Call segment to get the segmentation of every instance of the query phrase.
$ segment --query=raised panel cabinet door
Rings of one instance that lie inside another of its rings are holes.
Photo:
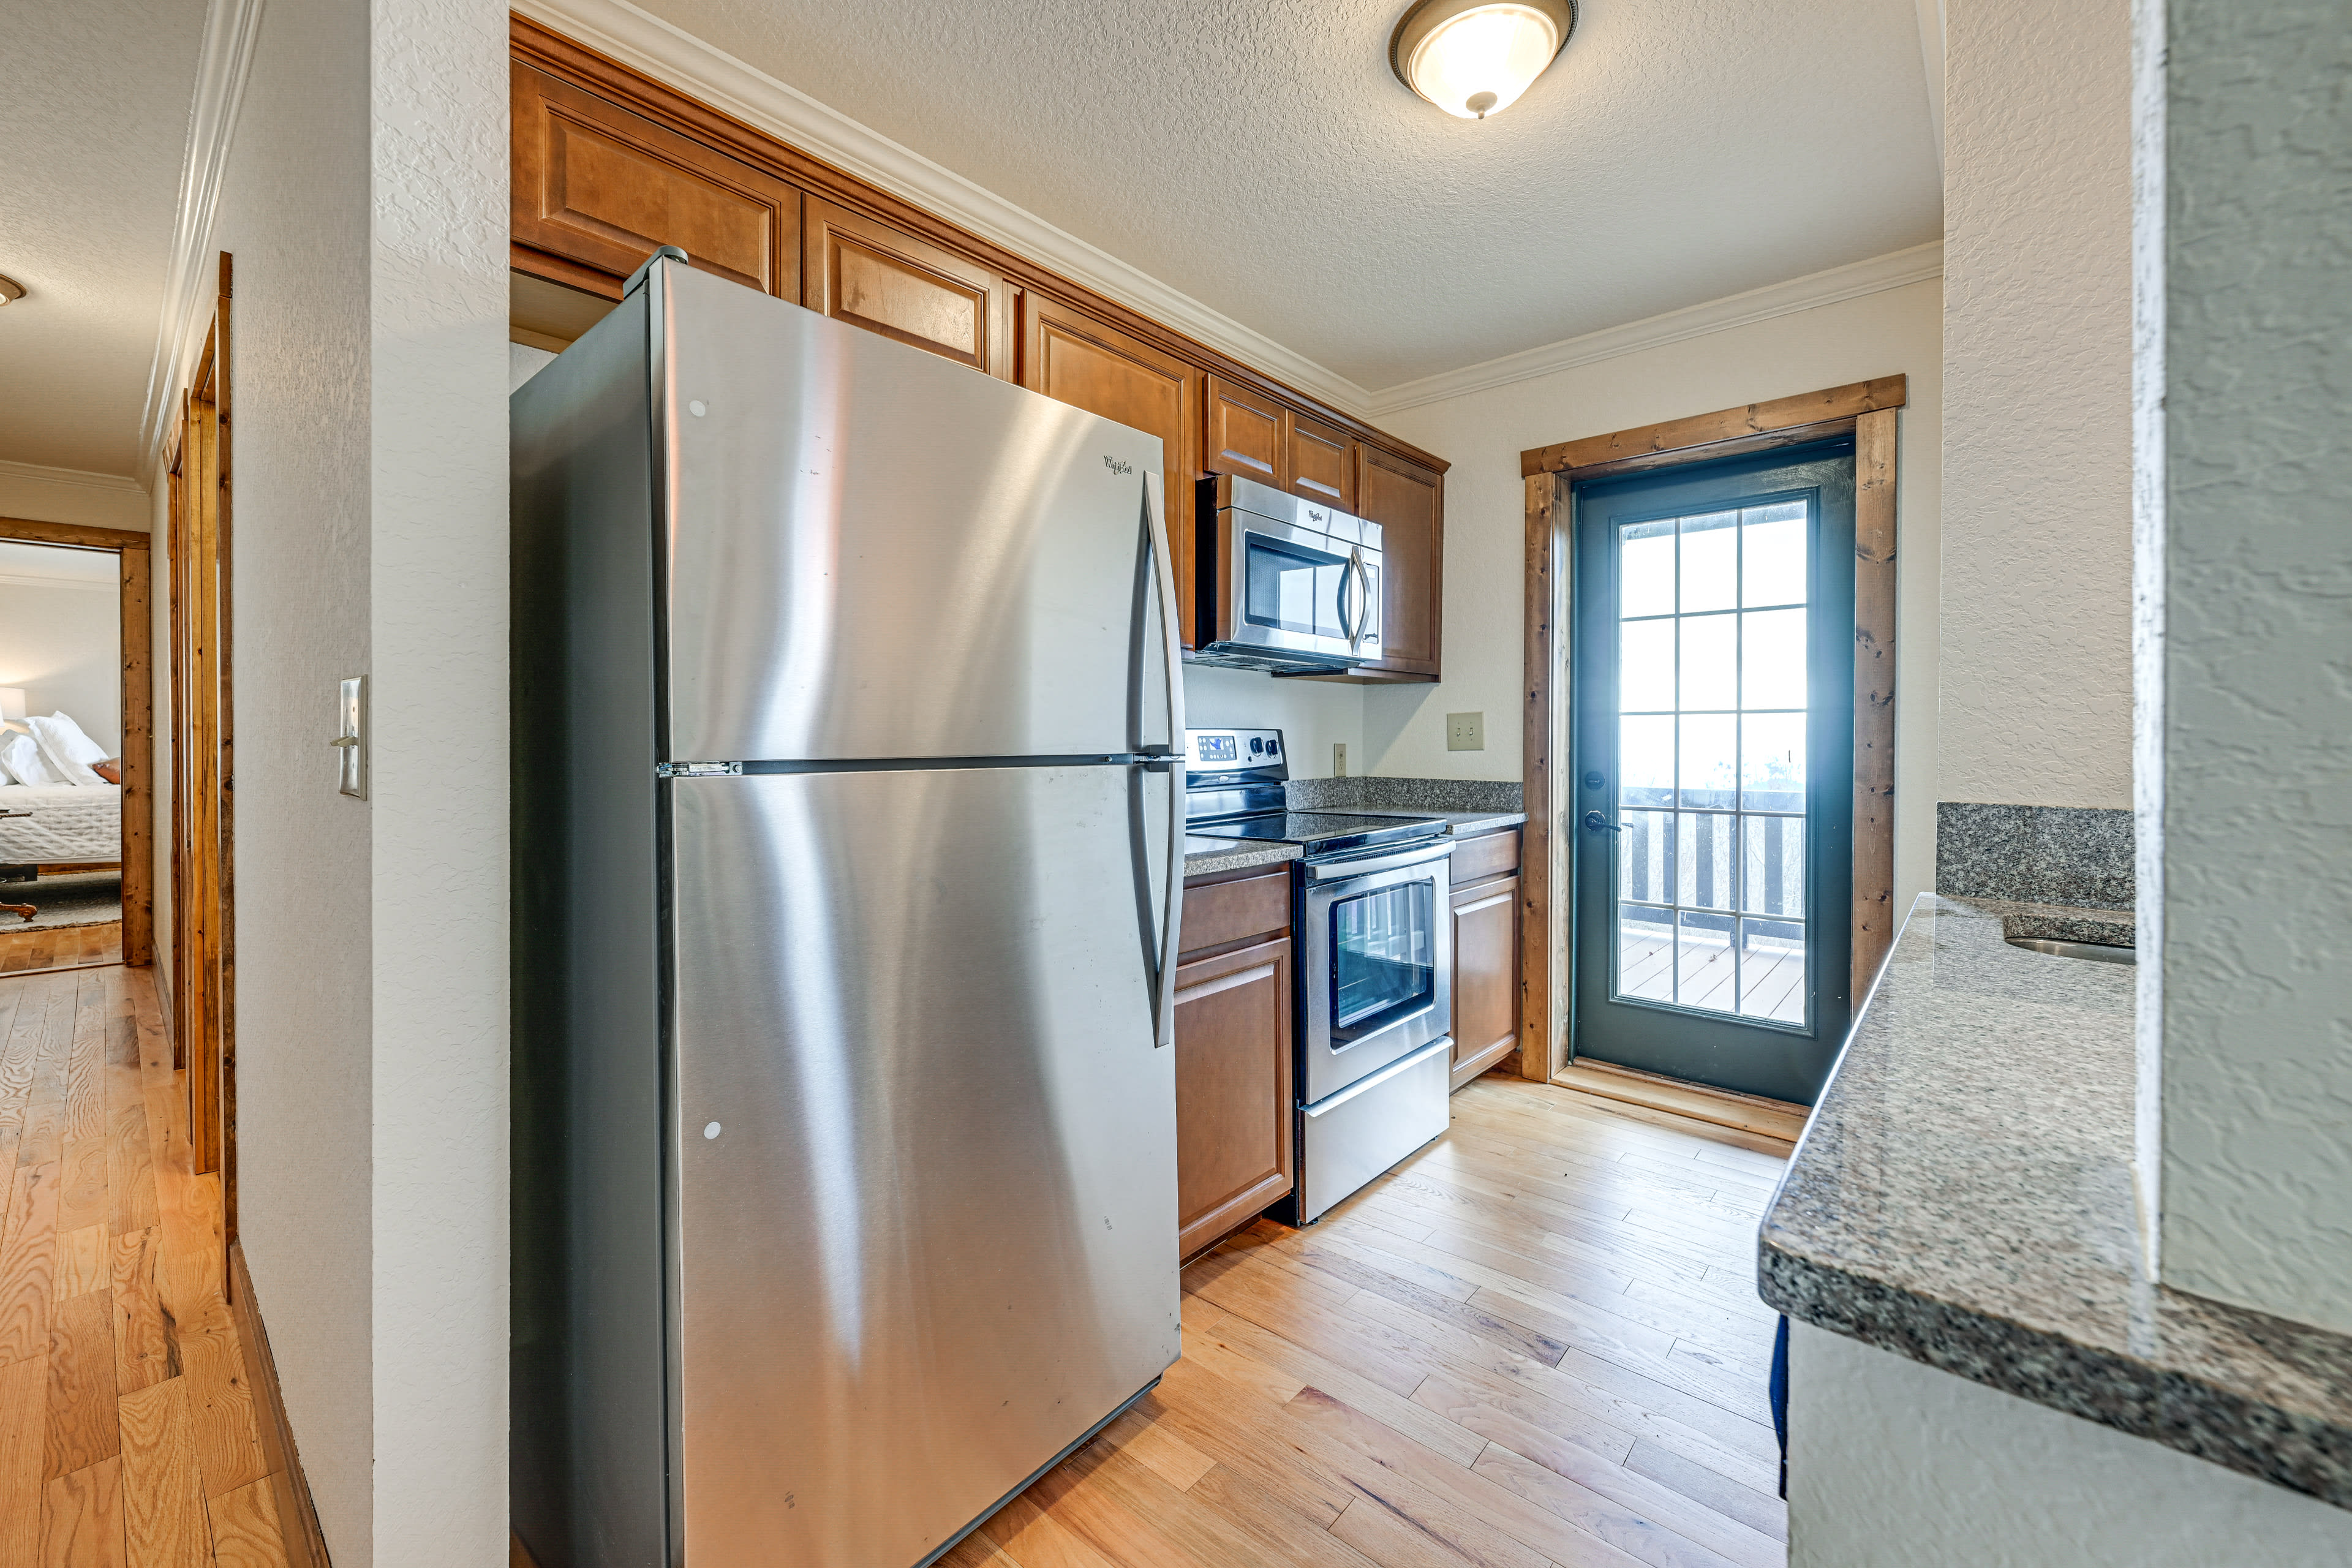
[[[1286,436],[1292,492],[1307,499],[1325,502],[1346,513],[1356,511],[1358,457],[1356,441],[1340,430],[1292,412],[1286,415]]]
[[[1204,468],[1210,473],[1243,476],[1279,488],[1288,488],[1285,426],[1287,411],[1273,400],[1213,374],[1207,377]]]
[[[1291,958],[1289,939],[1285,937],[1180,966],[1176,973],[1175,1063],[1180,1257],[1190,1258],[1244,1225],[1291,1191],[1294,1171],[1292,1146]]]
[[[785,182],[530,66],[511,65],[511,227],[521,270],[617,295],[618,284],[662,244],[679,246],[698,268],[785,299],[800,299],[802,192]]]
[[[1024,333],[1019,380],[1030,389],[1160,437],[1163,446],[1164,494],[1184,647],[1194,646],[1194,479],[1200,470],[1198,407],[1204,374],[1188,363],[1047,297],[1032,292],[1023,296]]]
[[[1439,473],[1369,445],[1360,445],[1356,511],[1383,528],[1383,658],[1363,669],[1433,678],[1440,672],[1443,542],[1443,479]]]
[[[1519,1019],[1519,971],[1520,932],[1518,877],[1507,875],[1455,890],[1452,900],[1454,973],[1453,990],[1454,1053],[1451,1087],[1458,1089],[1507,1055],[1517,1046]]]
[[[1005,379],[1013,378],[1013,286],[993,269],[896,226],[812,196],[806,201],[803,304],[810,309]]]

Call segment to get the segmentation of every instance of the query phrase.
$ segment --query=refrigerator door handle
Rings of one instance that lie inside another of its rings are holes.
[[[1149,472],[1144,475],[1145,512],[1159,596],[1164,647],[1163,672],[1171,757],[1167,879],[1161,923],[1159,972],[1155,977],[1155,1047],[1168,1047],[1173,1041],[1177,959],[1180,950],[1185,823],[1177,749],[1181,745],[1184,729],[1179,608],[1166,522],[1161,475]],[[1149,864],[1138,868],[1148,891]]]

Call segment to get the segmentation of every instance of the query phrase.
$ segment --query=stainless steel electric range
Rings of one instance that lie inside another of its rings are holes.
[[[1306,1225],[1446,1129],[1448,1119],[1452,953],[1448,905],[1451,827],[1444,818],[1287,809],[1287,761],[1279,730],[1187,730],[1186,734],[1186,826],[1192,837],[1298,844],[1303,853],[1292,869],[1293,931],[1297,949],[1296,1011],[1297,1173],[1293,1194],[1275,1213],[1290,1223]]]

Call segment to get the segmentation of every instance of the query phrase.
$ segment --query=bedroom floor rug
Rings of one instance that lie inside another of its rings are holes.
[[[95,872],[38,879],[31,882],[0,882],[0,903],[36,905],[40,912],[29,922],[8,911],[0,910],[0,933],[26,930],[89,925],[121,920],[121,888],[120,872]]]

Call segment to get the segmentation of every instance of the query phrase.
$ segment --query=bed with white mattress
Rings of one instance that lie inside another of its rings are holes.
[[[0,865],[119,864],[121,857],[121,791],[119,785],[101,783],[94,784],[0,784],[0,814],[29,810],[31,816],[0,816]]]

